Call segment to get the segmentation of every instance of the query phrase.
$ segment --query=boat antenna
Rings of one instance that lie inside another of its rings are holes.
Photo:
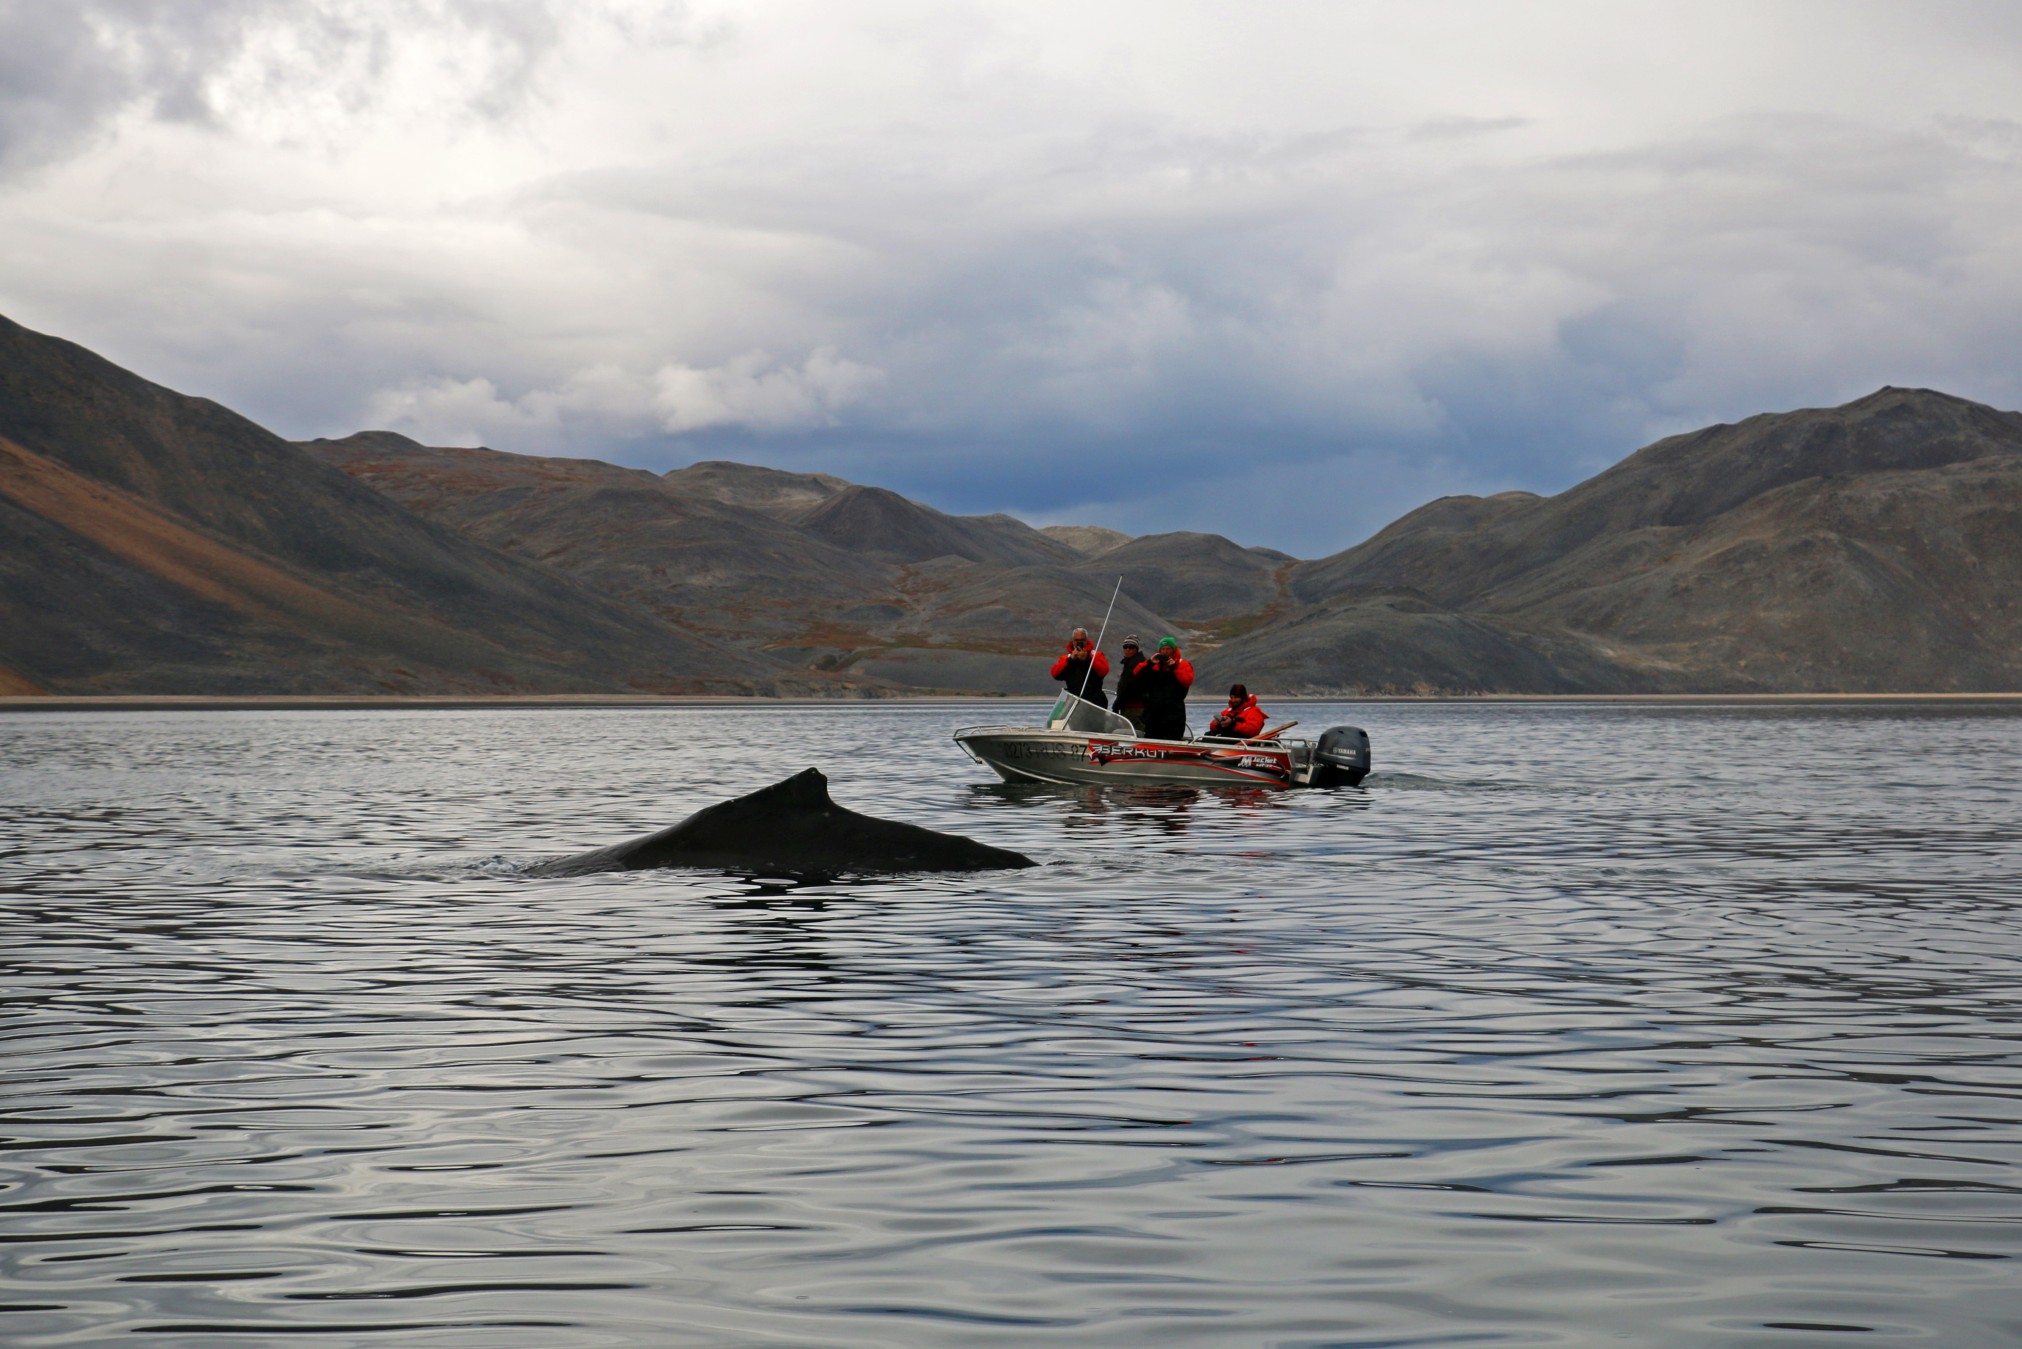
[[[1085,694],[1090,680],[1094,674],[1094,657],[1100,653],[1100,647],[1117,598],[1120,593],[1121,582],[1123,578],[1119,575],[1112,597],[1099,630],[1096,642],[1090,653],[1090,657],[1081,688],[1077,696],[1085,700]]]

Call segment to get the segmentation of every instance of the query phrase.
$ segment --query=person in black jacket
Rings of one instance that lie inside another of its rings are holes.
[[[1144,692],[1146,722],[1144,734],[1149,738],[1175,740],[1185,739],[1186,733],[1185,698],[1194,678],[1193,667],[1183,656],[1175,639],[1169,636],[1161,639],[1153,659],[1143,668],[1140,686]]]
[[[1133,634],[1124,638],[1117,670],[1114,709],[1130,721],[1139,734],[1145,733],[1145,698],[1142,686],[1142,672],[1149,664],[1149,659],[1142,653],[1137,636]]]

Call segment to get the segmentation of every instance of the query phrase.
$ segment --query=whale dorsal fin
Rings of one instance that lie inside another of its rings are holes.
[[[745,797],[744,802],[754,804],[760,803],[799,808],[820,808],[831,804],[826,777],[817,768],[809,767],[800,772]]]

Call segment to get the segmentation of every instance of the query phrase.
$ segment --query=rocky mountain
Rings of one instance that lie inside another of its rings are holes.
[[[595,461],[427,446],[383,431],[293,445],[215,404],[162,389],[75,346],[0,321],[0,691],[733,691],[858,694],[907,688],[1037,693],[1067,628],[1098,625],[1122,577],[1110,637],[1178,635],[1196,660],[1204,701],[1234,678],[1271,693],[2017,690],[2022,677],[2022,417],[1926,390],[1886,389],[1842,407],[1767,415],[1662,440],[1562,494],[1443,498],[1334,556],[1307,562],[1205,533],[1129,536],[1085,524],[1034,529],[1010,516],[955,516],[889,491],[832,477],[709,460],[664,475]]]
[[[945,557],[1010,565],[1065,563],[1083,556],[1083,549],[1008,515],[952,516],[883,488],[861,486],[827,474],[799,474],[724,461],[705,461],[663,474],[663,482],[678,492],[765,514],[856,553],[895,562],[926,562]],[[1130,537],[1114,531],[1069,526],[1113,537],[1119,544]]]
[[[790,667],[915,688],[1045,692],[1052,651],[1070,626],[1100,621],[1116,575],[1083,574],[1076,551],[1009,516],[955,517],[887,491],[830,478],[713,461],[661,475],[587,460],[542,458],[484,449],[430,448],[389,432],[366,432],[339,440],[305,441],[303,448],[408,508],[492,547],[518,554],[711,638]],[[1126,597],[1116,620],[1163,632],[1172,622]]]
[[[1010,516],[953,517],[879,487],[851,486],[827,498],[796,518],[796,523],[807,533],[837,545],[894,562],[926,562],[945,557],[1011,566],[1061,564],[1079,560],[1078,552]]]
[[[2022,688],[2022,431],[2022,416],[1926,390],[1886,388],[1843,407],[1767,415],[1662,440],[1557,497],[1448,498],[1419,509],[1353,549],[1291,569],[1293,609],[1214,653],[1213,670],[1265,669],[1280,687],[1539,691],[1960,691]]]
[[[1078,525],[1053,525],[1042,527],[1041,532],[1062,543],[1085,557],[1094,557],[1129,542],[1132,536],[1119,531],[1098,526]]]
[[[516,455],[480,448],[431,448],[390,432],[365,432],[339,440],[304,441],[302,448],[415,512],[491,547],[532,560],[667,620],[724,641],[749,646],[776,638],[797,637],[827,615],[889,594],[900,572],[893,564],[835,547],[764,512],[701,495],[670,477],[593,460]]]
[[[412,512],[224,407],[152,384],[79,347],[0,319],[0,665],[9,688],[51,692],[744,691],[782,688],[779,665],[677,628],[547,568],[488,547]],[[795,687],[819,682],[789,673]]]
[[[663,476],[668,485],[691,497],[712,500],[789,520],[854,485],[847,481],[827,474],[801,474],[725,461],[701,461]]]
[[[1244,625],[1284,604],[1288,574],[1296,562],[1291,556],[1266,549],[1244,548],[1219,535],[1189,532],[1173,532],[1135,538],[1082,563],[1077,569],[1090,576],[1123,577],[1130,595],[1151,609],[1189,628],[1214,630]]]

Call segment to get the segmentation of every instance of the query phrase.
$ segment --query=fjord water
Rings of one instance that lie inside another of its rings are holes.
[[[41,714],[0,718],[0,935],[5,941],[0,1341],[10,1346],[1185,1345],[1993,1345],[2022,1341],[2022,714],[1975,706],[1299,705],[1305,728],[1355,721],[1372,731],[1378,770],[1361,789],[1272,795],[1003,788],[958,754],[950,730],[1037,709],[977,706],[520,711]],[[842,804],[1028,851],[1033,871],[796,886],[680,871],[535,881],[527,863],[642,833],[813,764]]]

